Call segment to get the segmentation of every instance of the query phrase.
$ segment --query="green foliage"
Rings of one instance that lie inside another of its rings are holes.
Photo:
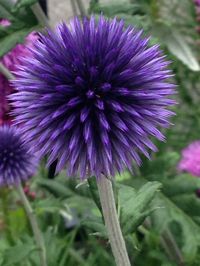
[[[15,12],[18,11],[23,7],[29,7],[38,2],[37,0],[18,0],[16,4],[13,8],[12,10]]]
[[[42,179],[42,178],[38,180],[37,183],[44,188],[51,192],[51,193],[60,197],[65,197],[69,196],[73,194],[73,190],[72,192],[68,187],[64,186],[62,186],[64,185],[56,180],[50,180]]]
[[[142,224],[147,216],[149,216],[151,212],[156,210],[156,207],[152,208],[150,206],[151,202],[155,196],[157,191],[161,188],[161,184],[157,182],[148,182],[137,191],[133,188],[128,186],[121,185],[119,189],[119,206],[121,210],[121,220],[122,228],[124,232],[124,234],[129,234],[127,233],[135,232],[138,226]]]
[[[200,187],[200,180],[187,173],[180,173],[177,169],[177,165],[181,157],[181,150],[191,142],[200,138],[200,110],[199,106],[200,96],[199,55],[200,50],[196,42],[200,39],[195,30],[197,25],[193,1],[183,0],[127,0],[103,1],[92,0],[90,4],[90,11],[98,16],[102,11],[106,16],[124,19],[126,25],[132,25],[138,28],[143,28],[145,34],[152,35],[151,44],[160,43],[168,59],[172,61],[172,66],[175,76],[172,80],[178,84],[176,100],[180,103],[174,110],[177,115],[172,122],[176,125],[164,132],[166,139],[165,143],[156,143],[159,149],[158,154],[152,154],[152,161],[143,158],[143,163],[141,169],[135,169],[135,175],[127,171],[116,177],[115,195],[117,204],[117,209],[130,257],[139,266],[174,266],[179,265],[198,266],[200,258],[200,199],[196,196],[196,192]],[[48,251],[48,266],[63,266],[67,265],[94,266],[114,265],[103,220],[95,177],[81,183],[75,179],[67,179],[63,172],[52,180],[45,178],[46,172],[41,162],[41,170],[31,183],[31,190],[36,191],[36,199],[30,199],[36,214],[45,239],[45,243]],[[10,189],[4,192],[0,191],[0,232],[1,236],[0,247],[0,266],[38,266],[39,262],[30,225],[17,195],[14,190]],[[26,35],[31,31],[39,27],[30,7],[36,0],[21,0],[14,4],[6,0],[0,0],[0,17],[8,19],[12,24],[7,27],[0,27],[0,58],[18,43],[23,42]],[[178,248],[181,258],[177,257],[176,248]]]
[[[157,1],[152,0],[150,1],[112,1],[107,2],[97,1],[96,2],[92,1],[90,8],[91,13],[102,13],[109,17],[115,17],[124,19],[126,25],[131,25],[135,26],[139,28],[143,28],[147,33],[151,32],[152,36],[158,39],[162,45],[168,49],[170,53],[176,57],[190,69],[194,71],[200,71],[200,66],[195,53],[193,53],[194,46],[190,44],[191,42],[190,34],[191,32],[191,26],[195,27],[195,21],[190,19],[192,17],[188,17],[188,22],[189,26],[185,24],[185,17],[187,16],[185,13],[184,7],[188,9],[192,12],[191,7],[193,3],[189,4],[184,0],[182,6],[178,5],[178,1],[160,1],[160,5]],[[185,38],[185,31],[183,32],[182,28],[185,28],[187,33],[187,38]],[[176,14],[177,8],[178,10],[178,14]],[[174,16],[171,16],[173,12]]]
[[[0,0],[0,17],[9,20],[11,24],[9,26],[3,27],[5,26],[0,26],[0,57],[1,57],[12,49],[15,45],[19,43],[23,43],[26,36],[32,31],[37,29],[38,28],[38,24],[30,8],[30,5],[32,5],[33,1],[24,0],[18,2],[14,5],[11,1],[4,0]]]
[[[161,234],[165,231],[167,227],[171,224],[173,225],[174,221],[179,227],[178,230],[174,229],[173,233],[179,233],[179,240],[181,243],[180,247],[187,262],[191,262],[196,258],[198,250],[200,243],[200,227],[194,222],[192,218],[188,215],[180,208],[176,205],[168,198],[163,195],[156,198],[154,204],[159,205],[163,207],[159,212],[159,216],[156,212],[152,214],[153,228]]]
[[[20,263],[28,258],[31,253],[32,252],[37,248],[33,245],[27,245],[27,243],[21,244],[23,243],[19,243],[19,244],[6,250],[4,254],[4,258],[3,263],[2,265],[7,266],[11,266],[14,264]]]
[[[188,43],[187,39],[181,34],[178,30],[164,24],[160,25],[155,25],[155,30],[152,32],[158,37],[162,44],[166,46],[171,53],[175,56],[190,69],[194,71],[198,71],[200,70],[200,66],[197,59],[192,50],[192,49]]]

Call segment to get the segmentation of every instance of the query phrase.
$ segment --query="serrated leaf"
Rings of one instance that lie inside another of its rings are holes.
[[[131,231],[133,232],[140,224],[142,224],[146,217],[151,213],[153,209],[151,207],[150,209],[150,204],[153,199],[154,198],[157,191],[161,188],[161,184],[158,182],[148,182],[140,188],[138,192],[134,188],[127,186],[121,185],[119,189],[119,205],[121,209],[121,222],[124,233],[127,233]]]

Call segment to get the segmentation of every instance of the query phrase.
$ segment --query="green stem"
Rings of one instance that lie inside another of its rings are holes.
[[[13,74],[11,73],[9,69],[7,69],[1,62],[0,64],[0,72],[9,80],[13,80],[15,78]]]
[[[4,189],[2,189],[2,206],[3,218],[5,226],[5,229],[6,237],[10,244],[13,244],[13,239],[12,234],[10,228],[9,210],[8,207],[8,192],[6,188]]]
[[[170,230],[168,229],[166,229],[163,235],[163,237],[169,249],[170,251],[171,249],[171,254],[173,254],[174,259],[177,263],[178,266],[183,266],[185,265],[184,260],[184,259],[180,250]]]
[[[78,16],[77,7],[76,6],[76,2],[73,0],[71,0],[71,5],[73,13],[74,16]]]
[[[41,266],[47,266],[46,257],[46,251],[44,241],[39,228],[36,217],[32,208],[25,194],[21,184],[20,184],[16,187],[19,194],[23,203],[24,207],[25,210],[31,225],[35,239],[36,244],[38,248],[41,264]]]
[[[176,262],[178,266],[185,266],[184,259],[180,250],[170,230],[167,228],[161,236],[160,241],[161,241],[161,245],[166,253],[169,257],[171,260]],[[149,218],[147,218],[144,222],[144,226],[148,229],[152,228],[151,227],[151,222]]]
[[[116,208],[114,195],[111,181],[104,176],[102,176],[97,182],[102,209],[106,227],[112,250],[115,260],[117,266],[129,266],[131,265],[129,259],[122,233],[119,222]]]
[[[86,11],[83,3],[82,0],[76,0],[77,2],[78,7],[80,12],[80,14],[82,18],[86,16]]]
[[[51,28],[50,22],[49,21],[42,9],[39,3],[35,3],[35,4],[31,6],[31,8],[33,12],[40,24],[44,27]]]
[[[156,0],[151,0],[151,14],[153,19],[156,20],[159,18],[159,10],[158,1]]]

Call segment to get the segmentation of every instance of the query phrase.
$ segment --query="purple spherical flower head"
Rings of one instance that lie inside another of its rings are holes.
[[[200,177],[200,141],[198,140],[197,140],[188,145],[182,152],[182,156],[181,160],[178,165],[178,170],[187,172],[195,176]]]
[[[36,158],[31,155],[28,151],[29,148],[22,139],[19,131],[17,128],[5,125],[0,127],[0,186],[11,185],[18,185],[22,181],[27,180],[34,172],[36,168],[37,163],[36,162]]]
[[[173,113],[166,109],[175,102],[167,96],[174,94],[174,86],[166,80],[171,76],[171,71],[167,69],[168,63],[157,45],[149,47],[149,38],[142,38],[142,32],[130,27],[125,29],[123,21],[107,19],[101,15],[97,23],[93,16],[89,19],[84,18],[83,23],[76,18],[70,23],[69,27],[65,24],[59,25],[55,32],[49,31],[47,35],[43,35],[33,48],[33,58],[24,60],[23,65],[17,73],[17,78],[14,83],[17,88],[18,92],[12,96],[13,103],[15,107],[16,123],[22,125],[24,133],[28,142],[32,143],[33,150],[39,152],[40,156],[48,155],[48,165],[57,160],[57,172],[66,167],[69,176],[77,175],[83,178],[94,174],[98,179],[102,173],[107,176],[114,176],[116,172],[122,172],[126,167],[131,168],[134,160],[139,166],[140,162],[139,152],[149,157],[147,149],[156,150],[155,146],[149,138],[153,136],[161,141],[165,138],[158,128],[159,126],[168,128],[169,118]]]

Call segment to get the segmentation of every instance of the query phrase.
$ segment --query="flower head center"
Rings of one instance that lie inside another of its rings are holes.
[[[95,98],[95,94],[94,91],[90,90],[88,90],[86,94],[87,98],[90,99],[94,99]]]

